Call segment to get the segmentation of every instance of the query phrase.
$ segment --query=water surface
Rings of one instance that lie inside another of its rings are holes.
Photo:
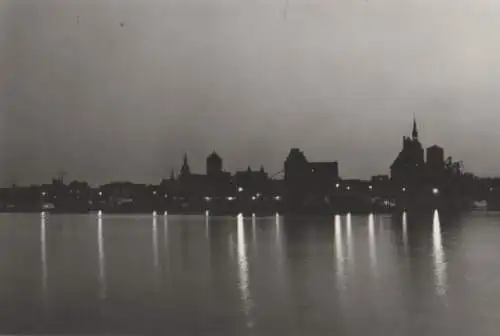
[[[0,333],[105,333],[201,335],[497,335],[500,327],[500,213],[476,213],[455,217],[433,213],[420,217],[380,215],[361,216],[349,215],[328,218],[252,217],[159,216],[71,215],[0,215]]]

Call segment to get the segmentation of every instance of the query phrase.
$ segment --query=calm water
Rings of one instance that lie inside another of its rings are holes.
[[[436,213],[416,218],[401,216],[341,216],[319,219],[303,219],[279,217],[255,218],[206,218],[202,216],[164,216],[60,215],[0,215],[0,333],[102,333],[200,335],[498,335],[500,328],[500,213],[477,213],[448,219]]]

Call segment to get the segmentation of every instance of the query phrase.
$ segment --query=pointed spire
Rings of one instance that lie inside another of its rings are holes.
[[[181,170],[181,174],[184,175],[189,175],[190,173],[190,168],[188,162],[187,154],[188,153],[184,154],[183,163]]]
[[[417,138],[418,140],[418,134],[417,125],[416,121],[415,114],[413,114],[413,125],[412,138],[416,140]]]
[[[174,170],[172,167],[170,174],[170,180],[175,180],[175,175]]]
[[[260,170],[261,173],[264,173],[264,167],[265,166],[261,165]]]

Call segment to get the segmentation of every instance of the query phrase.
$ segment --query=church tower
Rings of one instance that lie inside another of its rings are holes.
[[[418,140],[418,133],[416,119],[414,114],[413,118],[413,122],[412,139],[414,140]]]
[[[190,175],[190,168],[188,163],[187,154],[184,155],[183,164],[181,168],[181,173],[180,171],[181,176],[185,176]]]

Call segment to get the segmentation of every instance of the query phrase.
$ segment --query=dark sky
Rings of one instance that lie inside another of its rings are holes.
[[[271,172],[279,171],[290,147],[301,147],[310,160],[339,160],[341,176],[366,178],[373,174],[387,173],[391,162],[401,148],[402,136],[410,133],[413,112],[417,117],[424,147],[436,143],[445,147],[446,154],[464,161],[466,169],[480,175],[497,175],[500,169],[497,153],[500,133],[500,1],[494,0],[289,0],[286,21],[283,16],[284,0],[0,0],[0,109],[2,125],[1,184],[45,182],[60,170],[69,171],[68,179],[86,179],[94,183],[127,179],[139,182],[155,182],[168,175],[171,167],[178,169],[184,152],[188,152],[193,170],[203,172],[205,156],[215,149],[223,156],[225,168],[232,171],[262,164]]]

